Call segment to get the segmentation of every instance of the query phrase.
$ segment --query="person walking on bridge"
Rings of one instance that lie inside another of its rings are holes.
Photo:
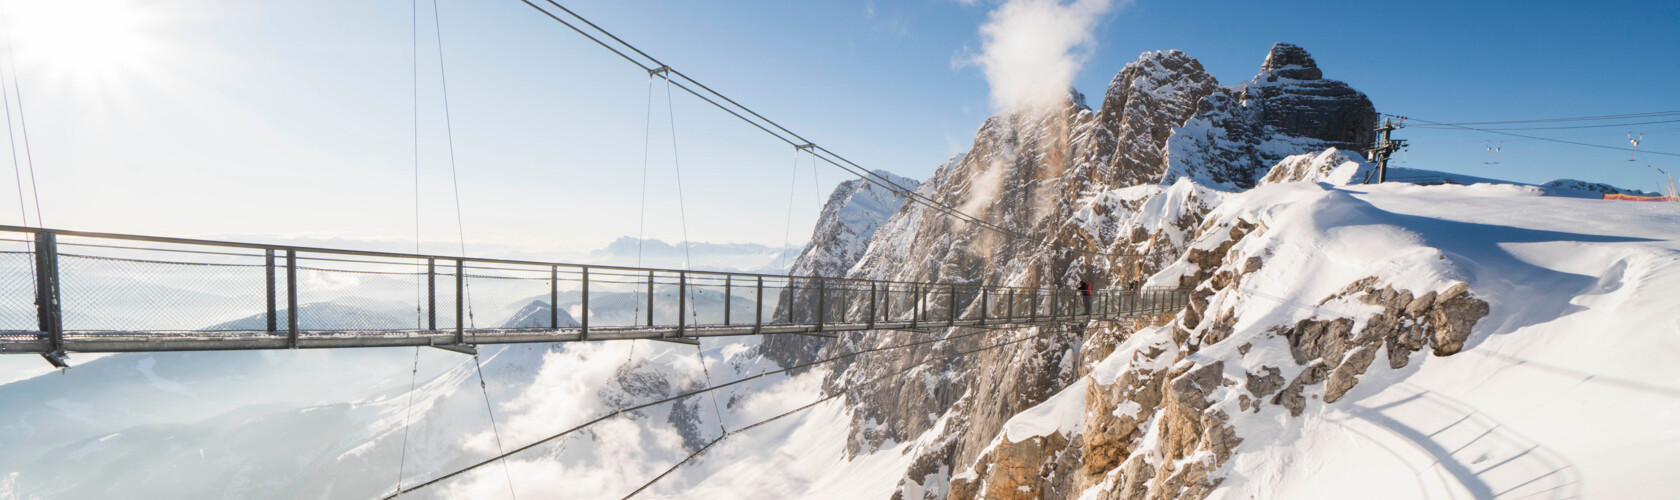
[[[1092,296],[1090,284],[1082,280],[1078,285],[1078,289],[1084,308],[1084,312],[1086,315],[1090,315],[1092,310]]]

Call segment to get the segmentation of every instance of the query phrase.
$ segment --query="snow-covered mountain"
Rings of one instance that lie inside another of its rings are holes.
[[[1302,48],[1278,43],[1249,82],[1223,87],[1182,51],[1149,52],[1118,72],[1094,111],[1075,90],[1054,106],[999,113],[979,127],[972,149],[942,164],[925,183],[891,177],[929,197],[1031,238],[1007,236],[951,219],[854,180],[835,191],[794,269],[821,276],[1063,287],[1085,280],[1099,287],[1135,282],[1194,289],[1190,307],[1161,317],[1041,328],[858,332],[831,339],[793,336],[706,338],[699,347],[647,341],[484,347],[482,387],[473,358],[432,349],[114,355],[0,386],[0,498],[373,497],[466,467],[514,447],[533,447],[411,494],[423,498],[565,497],[618,499],[648,483],[644,498],[1039,498],[1658,497],[1680,487],[1665,465],[1680,462],[1671,421],[1680,369],[1667,359],[1680,318],[1680,219],[1669,205],[1581,199],[1590,184],[1534,186],[1457,176],[1450,182],[1359,184],[1372,170],[1355,152],[1367,146],[1376,115],[1365,95],[1331,79]],[[401,321],[413,312],[358,300],[306,304],[305,320],[323,322]],[[593,326],[641,321],[647,297],[632,285],[591,292]],[[550,297],[525,291],[480,314],[545,327]],[[726,300],[745,310],[749,299],[705,291],[691,298],[694,314],[713,320]],[[733,268],[779,256],[747,248],[718,250],[741,258],[695,262]],[[660,287],[653,298],[662,323],[675,311],[675,291]],[[557,303],[564,323],[579,317],[577,293],[563,291]],[[600,259],[634,258],[635,240],[619,240]],[[739,381],[717,391],[679,398],[686,391]],[[1393,169],[1390,176],[1433,175],[1424,169]],[[666,244],[655,253],[681,259],[681,247]],[[356,282],[344,292],[360,294],[374,282]],[[830,356],[833,362],[777,372]]]
[[[838,185],[824,205],[810,241],[795,260],[788,274],[799,276],[843,276],[861,257],[875,231],[904,205],[906,198],[893,190],[875,183],[889,183],[903,190],[915,191],[919,185],[917,181],[876,169],[874,181],[863,179],[847,180]]]

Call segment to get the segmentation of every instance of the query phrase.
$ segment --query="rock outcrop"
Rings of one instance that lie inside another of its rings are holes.
[[[1342,82],[1326,79],[1311,55],[1298,46],[1281,43],[1274,45],[1256,77],[1242,86],[1222,87],[1201,101],[1193,117],[1176,133],[1169,147],[1170,164],[1165,181],[1171,182],[1179,177],[1197,178],[1213,184],[1245,189],[1255,186],[1267,168],[1289,155],[1332,148],[1361,152],[1373,143],[1377,114],[1369,98]]]

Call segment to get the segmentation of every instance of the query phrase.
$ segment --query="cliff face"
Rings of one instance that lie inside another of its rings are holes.
[[[1222,87],[1191,57],[1179,51],[1147,52],[1118,72],[1105,93],[1101,109],[1093,111],[1075,91],[1058,105],[1003,113],[988,119],[977,132],[971,150],[940,167],[918,192],[1017,234],[1003,234],[946,217],[917,204],[906,204],[876,231],[847,277],[942,283],[1069,287],[1084,279],[1099,287],[1141,280],[1180,259],[1206,216],[1232,188],[1254,185],[1267,158],[1334,143],[1355,145],[1371,135],[1345,131],[1376,119],[1367,99],[1338,82],[1323,80],[1306,52],[1280,43],[1268,57],[1260,76],[1240,88]],[[846,393],[852,423],[848,449],[852,455],[870,452],[890,443],[914,442],[912,464],[900,480],[900,498],[939,498],[975,486],[972,478],[952,477],[997,449],[992,442],[1007,419],[1044,401],[1081,377],[1137,325],[1070,325],[1053,331],[1033,329],[978,335],[964,328],[926,332],[870,332],[829,341],[770,339],[761,348],[764,355],[785,365],[865,349],[892,346],[936,336],[950,340],[837,362],[823,387],[834,394],[878,374],[913,368],[905,383]],[[1217,130],[1230,154],[1189,157],[1177,151],[1190,146],[1184,134]],[[1069,496],[1086,486],[1077,474],[1060,474],[1030,489],[1036,495]],[[1039,450],[1078,465],[1077,441],[1040,437]],[[1344,123],[1327,132],[1313,125],[1324,116],[1341,116]],[[911,297],[892,297],[894,311],[910,307]],[[932,316],[946,315],[947,300],[933,301]],[[1020,342],[980,351],[1004,338]],[[957,307],[975,307],[969,300],[957,299]]]
[[[789,274],[799,276],[817,276],[834,277],[843,276],[861,257],[875,231],[905,204],[905,198],[893,191],[864,179],[854,179],[840,183],[825,203],[810,242],[795,260]],[[919,186],[919,182],[884,171],[877,170],[873,173],[888,182],[913,191]]]

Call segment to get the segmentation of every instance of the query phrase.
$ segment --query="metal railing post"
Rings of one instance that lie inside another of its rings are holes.
[[[982,286],[980,290],[980,294],[979,298],[981,303],[981,307],[979,323],[981,326],[985,325],[988,313],[988,305],[987,301],[988,293],[988,289]]]
[[[957,316],[957,304],[956,287],[955,284],[948,286],[949,303],[948,310],[948,326],[954,326]]]
[[[1005,290],[1005,295],[1008,295],[1008,299],[1002,299],[1004,300],[1008,300],[1003,307],[1003,322],[1015,322],[1015,289]]]
[[[913,285],[912,294],[912,302],[910,305],[911,314],[910,319],[910,328],[914,329],[918,327],[919,313],[920,289],[919,285]]]
[[[762,330],[763,308],[764,303],[763,280],[763,276],[758,276],[756,279],[755,308],[754,333],[759,334]]]
[[[726,278],[724,294],[724,313],[723,326],[729,326],[731,322],[732,285],[732,275],[726,275]]]
[[[558,264],[551,267],[551,291],[550,309],[551,329],[558,329]]]
[[[581,290],[581,307],[579,320],[581,325],[580,336],[580,340],[588,340],[590,316],[589,303],[589,270],[587,266],[581,268],[582,283]]]
[[[271,334],[277,332],[277,287],[275,271],[275,254],[273,249],[265,249],[266,298],[266,331]]]
[[[38,327],[47,334],[50,345],[49,361],[53,361],[55,355],[62,359],[63,345],[63,324],[62,320],[61,287],[56,246],[56,234],[50,231],[41,230],[36,232],[35,244],[36,288],[36,301],[38,317]],[[55,365],[62,363],[60,359]]]
[[[455,275],[456,279],[455,302],[455,307],[456,323],[455,321],[456,338],[455,343],[458,345],[465,344],[464,328],[465,329],[464,306],[465,302],[464,293],[465,280],[464,273],[464,260],[456,259],[456,268]]]
[[[298,309],[297,290],[297,275],[296,254],[295,250],[287,249],[286,254],[287,280],[288,328],[288,346],[294,349],[298,346],[299,332],[299,321],[300,313]]]
[[[824,299],[826,294],[825,283],[821,278],[817,278],[817,285],[816,316],[816,331],[819,332],[823,331],[823,325],[825,313],[825,303]]]
[[[650,270],[648,274],[647,293],[647,327],[654,327],[654,293],[655,289],[654,280],[654,272]]]
[[[869,292],[869,302],[867,324],[867,329],[873,330],[876,317],[876,284],[871,281]]]
[[[427,291],[428,331],[437,331],[436,310],[436,281],[435,258],[427,258]]]
[[[679,272],[678,305],[678,320],[677,324],[676,337],[682,338],[686,324],[686,312],[687,307],[686,300],[686,272]]]
[[[891,284],[887,283],[882,286],[883,303],[882,304],[882,312],[881,316],[887,321],[892,321],[891,308],[892,299],[891,298]]]

